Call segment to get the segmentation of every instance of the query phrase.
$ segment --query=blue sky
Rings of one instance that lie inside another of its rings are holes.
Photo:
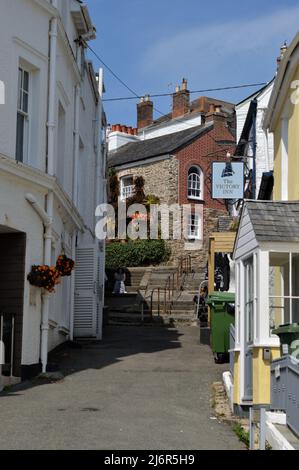
[[[102,58],[137,94],[173,92],[175,86],[184,77],[188,78],[189,89],[194,90],[268,81],[273,77],[280,46],[286,39],[289,43],[299,28],[299,1],[290,0],[278,1],[270,0],[243,2],[236,0],[229,1],[171,0],[86,0],[92,17],[98,31],[97,40],[90,44]],[[105,107],[109,123],[136,124],[136,100],[122,102],[106,103]],[[105,70],[106,98],[131,95]],[[246,96],[252,93],[254,89],[208,93],[208,95],[234,102],[238,102]],[[155,99],[155,107],[165,113],[169,112],[171,104],[171,97]],[[90,55],[97,69],[100,65],[95,57]]]

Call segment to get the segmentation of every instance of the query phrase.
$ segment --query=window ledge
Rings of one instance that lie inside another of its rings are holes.
[[[188,199],[191,200],[195,200],[195,201],[204,203],[204,199],[191,196],[188,196]]]

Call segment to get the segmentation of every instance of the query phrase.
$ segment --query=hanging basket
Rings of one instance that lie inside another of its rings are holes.
[[[28,274],[27,278],[30,284],[37,287],[46,289],[49,293],[55,292],[55,286],[60,283],[60,274],[54,265],[51,267],[46,265],[40,266],[36,265],[31,267],[31,272]]]
[[[58,257],[56,264],[56,269],[59,273],[61,277],[71,276],[71,274],[73,270],[75,267],[75,262],[71,259],[66,256],[66,255],[62,255]]]

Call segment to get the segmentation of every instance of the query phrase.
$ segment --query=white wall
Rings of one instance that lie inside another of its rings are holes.
[[[41,207],[45,208],[45,198],[50,186],[55,182],[45,179],[47,135],[49,24],[52,15],[33,0],[10,0],[1,3],[0,52],[0,78],[6,85],[6,105],[0,105],[0,169],[2,160],[10,171],[0,171],[0,224],[25,232],[27,237],[26,258],[26,278],[32,264],[43,264],[44,250],[44,228],[41,220],[25,198],[26,192],[34,195]],[[65,44],[65,34],[59,29],[57,52],[57,69],[55,99],[55,175],[60,186],[54,195],[54,218],[52,243],[53,263],[63,250],[68,256],[72,257],[72,241],[78,237],[78,244],[91,243],[97,245],[97,241],[93,235],[95,223],[95,207],[99,202],[96,197],[98,144],[98,105],[87,68],[77,70],[71,49],[76,53],[76,48],[73,41],[77,34],[68,6],[74,4],[73,0],[64,5],[64,22],[70,42],[69,46]],[[26,279],[25,286],[23,340],[22,364],[38,364],[40,356],[41,290],[30,286]],[[26,66],[31,76],[30,99],[29,145],[28,160],[19,166],[15,160],[18,75],[19,62]],[[71,279],[63,278],[62,283],[51,296],[50,313],[49,350],[67,339],[66,333],[71,329]],[[75,87],[79,82],[81,86],[81,99],[79,125],[80,138],[84,145],[84,162],[78,175],[78,181],[73,182],[75,154],[74,139],[75,105]],[[80,193],[83,200],[79,201],[77,209],[73,206],[74,186],[80,185],[81,181],[85,181],[84,191]]]
[[[257,96],[256,136],[256,195],[258,196],[261,181],[263,173],[273,170],[274,154],[274,145],[273,134],[264,131],[263,126],[263,119],[268,106],[271,94],[274,84],[272,83]],[[236,107],[237,127],[237,142],[239,142],[248,113],[251,100],[248,100]],[[249,143],[247,153],[248,156],[253,156],[253,136],[251,131],[250,141]],[[248,158],[247,165],[249,169],[253,169],[253,158]]]
[[[271,84],[262,94],[258,96],[257,113],[257,123],[256,127],[257,135],[256,164],[256,178],[257,196],[259,190],[263,172],[268,172],[273,170],[274,160],[274,141],[272,133],[268,133],[263,130],[263,121],[265,113],[267,109],[274,84]]]
[[[115,132],[110,132],[108,135],[108,151],[113,151],[129,143],[133,142],[137,142],[141,139],[139,137],[127,134],[122,132],[117,131]]]
[[[155,126],[154,128],[144,129],[139,131],[139,135],[141,139],[149,139],[159,137],[165,135],[167,135],[178,132],[194,127],[202,125],[202,119],[201,114],[196,113],[195,115],[181,117],[174,120],[168,121],[159,126]]]

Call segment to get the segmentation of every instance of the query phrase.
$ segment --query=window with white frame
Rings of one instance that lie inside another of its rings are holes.
[[[269,291],[270,325],[270,330],[282,324],[288,323],[299,322],[299,253],[290,253],[272,252],[269,257],[270,270],[269,273]]]
[[[198,166],[191,166],[188,172],[188,198],[202,200],[203,198],[203,174],[201,170]]]
[[[16,145],[16,160],[20,162],[26,162],[28,158],[28,150],[29,128],[29,95],[30,75],[28,71],[21,67],[19,67],[18,76],[18,92],[17,115],[17,122]]]
[[[191,240],[199,240],[200,238],[200,218],[198,214],[191,214],[189,215],[188,226],[188,239]]]
[[[245,290],[244,294],[245,308],[245,339],[247,344],[251,344],[253,342],[254,328],[254,288],[253,261],[253,257],[252,257],[245,261],[244,266],[244,274],[245,280],[244,284]]]
[[[121,199],[124,200],[128,198],[133,196],[134,192],[134,183],[133,176],[126,176],[121,178]]]

